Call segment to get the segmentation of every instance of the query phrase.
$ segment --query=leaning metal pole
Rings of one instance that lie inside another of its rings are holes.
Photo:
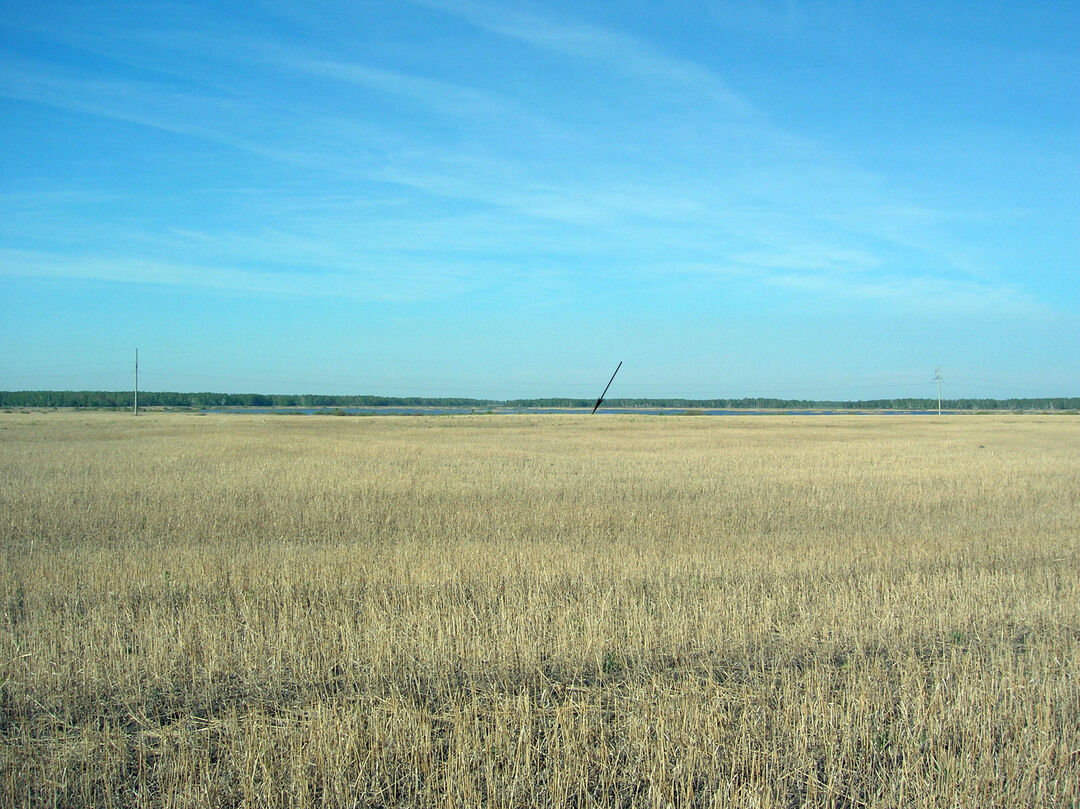
[[[620,361],[612,376],[603,392],[597,400],[591,414],[595,414],[595,413],[601,404],[616,375],[621,367],[623,361]]]

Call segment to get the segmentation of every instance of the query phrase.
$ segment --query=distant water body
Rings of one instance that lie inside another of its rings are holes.
[[[503,406],[483,407],[450,407],[386,406],[382,407],[234,407],[206,408],[199,412],[210,414],[318,415],[349,415],[358,416],[403,415],[419,416],[426,415],[539,414],[588,414],[592,412],[592,408],[507,407]],[[656,415],[749,416],[792,415],[937,415],[937,410],[849,410],[809,409],[745,410],[702,408],[636,408],[600,407],[598,414]],[[942,411],[943,416],[956,411]]]

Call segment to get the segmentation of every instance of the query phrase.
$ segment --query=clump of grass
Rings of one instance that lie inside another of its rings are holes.
[[[1066,417],[719,419],[551,416],[325,419],[87,413],[12,415],[0,437],[0,801],[6,805],[306,805],[1065,806],[1080,797],[1080,537],[1080,424]]]

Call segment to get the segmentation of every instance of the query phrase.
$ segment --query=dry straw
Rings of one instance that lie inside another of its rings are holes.
[[[528,416],[369,418],[89,414],[0,414],[0,804],[12,806],[689,806],[794,807],[1076,806],[1080,795],[1080,423],[1069,416],[715,418]]]

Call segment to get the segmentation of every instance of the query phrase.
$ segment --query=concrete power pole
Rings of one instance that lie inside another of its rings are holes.
[[[134,375],[134,415],[138,416],[138,350],[136,347],[135,352]]]

